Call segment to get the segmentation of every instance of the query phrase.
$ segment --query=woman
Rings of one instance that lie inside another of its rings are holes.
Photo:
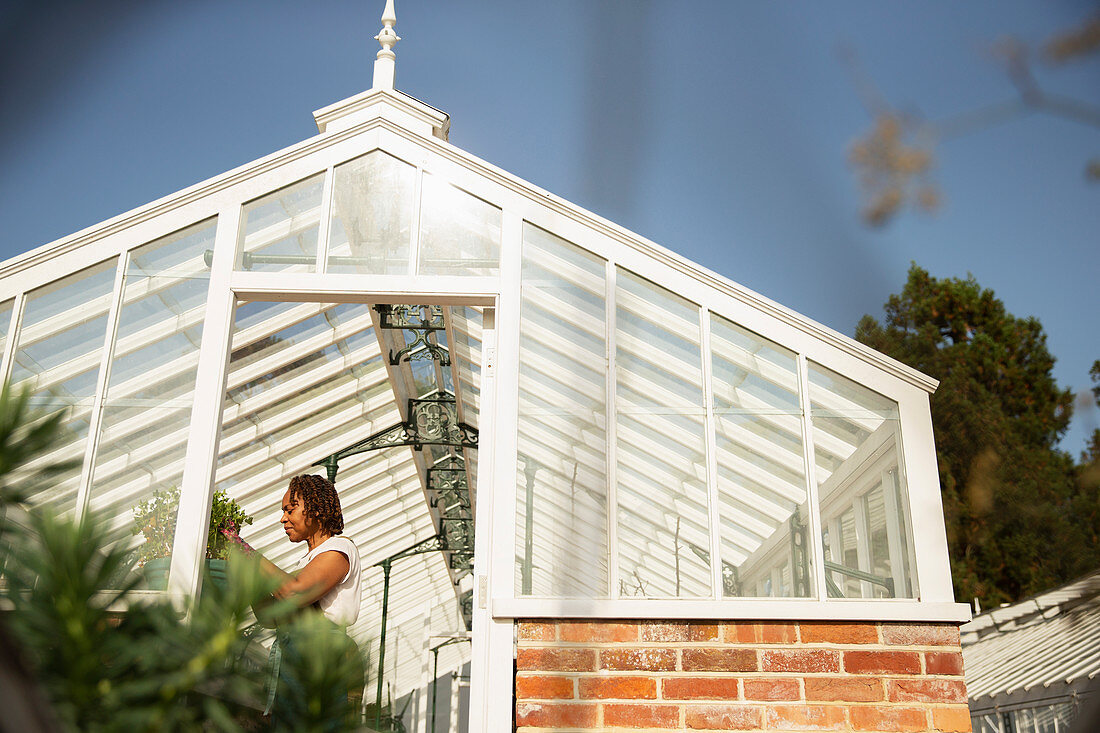
[[[339,499],[333,484],[323,477],[312,475],[293,476],[283,498],[281,523],[289,540],[294,543],[305,542],[309,551],[300,559],[293,574],[285,573],[268,561],[264,565],[268,572],[285,580],[273,594],[280,599],[295,598],[299,607],[315,605],[334,623],[345,627],[355,622],[359,613],[361,598],[361,574],[359,557],[355,543],[343,536],[343,519]]]
[[[355,543],[343,536],[343,520],[339,499],[332,483],[320,476],[302,475],[293,477],[282,499],[281,523],[289,540],[294,543],[306,542],[308,552],[297,562],[295,573],[286,573],[266,559],[260,560],[265,572],[283,580],[273,595],[276,599],[291,599],[298,608],[310,606],[317,608],[342,631],[358,618],[361,596],[360,560]],[[290,624],[280,630],[271,651],[266,715],[272,713],[279,681],[294,675],[293,669],[310,650],[297,648]],[[352,666],[346,702],[357,710],[362,693],[363,671],[354,643],[343,634],[338,634],[346,642],[345,661]],[[286,669],[283,654],[288,654],[292,669]]]

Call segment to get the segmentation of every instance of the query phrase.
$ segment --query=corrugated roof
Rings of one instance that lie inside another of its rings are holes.
[[[1016,603],[983,613],[961,628],[966,682],[972,709],[978,710],[1016,700],[1050,698],[1082,690],[1100,674],[1100,570],[1074,582]]]

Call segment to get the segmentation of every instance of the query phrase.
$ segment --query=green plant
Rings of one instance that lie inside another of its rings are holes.
[[[138,549],[140,566],[154,559],[170,556],[174,538],[180,493],[176,486],[168,489],[155,491],[152,497],[138,504],[134,510],[134,523],[133,534],[143,534],[145,541]],[[214,494],[212,503],[206,555],[207,559],[228,559],[232,542],[225,532],[235,537],[243,526],[252,524],[254,519],[223,491],[219,491]]]
[[[350,640],[310,608],[280,629],[295,641],[281,671],[277,713],[272,721],[262,721],[266,651],[259,642],[261,626],[253,623],[252,607],[259,607],[262,622],[293,617],[293,600],[262,605],[281,581],[260,571],[261,558],[237,553],[228,561],[228,583],[205,583],[201,595],[182,608],[169,598],[135,600],[134,553],[115,541],[106,519],[90,511],[79,519],[54,516],[46,506],[30,507],[26,499],[51,490],[48,482],[34,484],[36,492],[27,493],[28,483],[19,478],[20,492],[8,492],[2,501],[18,508],[18,523],[0,509],[0,666],[5,682],[0,688],[6,722],[40,720],[42,731],[234,731],[268,729],[279,731],[334,731],[360,728],[357,707],[343,691],[362,687],[363,660]],[[54,442],[59,420],[44,424],[25,399],[0,399],[0,487],[12,485],[10,471],[34,465]],[[173,540],[178,490],[160,491],[138,507],[139,531],[154,543]],[[214,500],[211,531],[234,529],[253,520],[223,493]],[[213,552],[226,552],[232,540],[210,543]],[[38,466],[44,477],[57,472]]]

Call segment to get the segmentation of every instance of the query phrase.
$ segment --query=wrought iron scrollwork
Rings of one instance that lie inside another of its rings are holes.
[[[425,445],[435,445],[474,448],[478,445],[478,429],[458,421],[455,395],[445,391],[438,391],[425,397],[410,399],[408,403],[408,420],[391,426],[322,459],[312,465],[325,467],[329,480],[335,483],[339,462],[345,458],[374,450],[407,445],[419,450]]]
[[[442,367],[450,366],[450,357],[447,349],[431,341],[429,337],[431,333],[445,330],[444,307],[439,305],[395,305],[379,304],[374,307],[380,318],[380,324],[382,329],[407,331],[411,332],[415,338],[398,351],[389,350],[390,365],[396,365],[405,360],[434,360],[439,362]]]

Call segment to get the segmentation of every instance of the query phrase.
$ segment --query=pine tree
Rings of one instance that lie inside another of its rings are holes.
[[[1083,472],[1057,444],[1073,415],[1073,392],[1059,387],[1051,374],[1054,362],[1038,319],[1013,317],[990,289],[983,289],[973,277],[938,279],[913,263],[902,292],[887,299],[883,322],[865,315],[856,328],[856,339],[940,380],[931,403],[956,597],[966,601],[977,596],[985,606],[1017,599],[1065,582],[1100,565],[1096,520],[1096,486],[1082,479]]]

